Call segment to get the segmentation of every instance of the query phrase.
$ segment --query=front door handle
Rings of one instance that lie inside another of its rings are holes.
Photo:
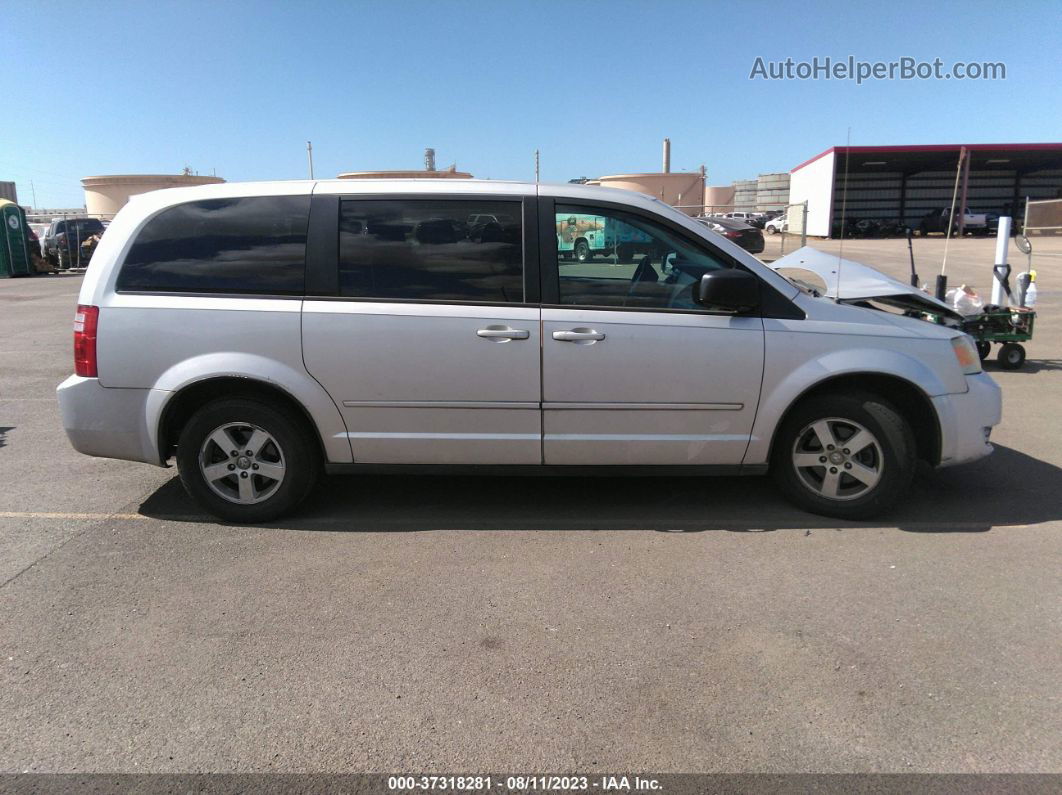
[[[553,340],[579,343],[583,343],[603,340],[606,336],[605,334],[592,329],[582,328],[562,331],[554,331],[552,334]]]
[[[476,333],[478,337],[501,343],[513,340],[521,340],[528,339],[530,335],[529,330],[514,329],[507,326],[489,326],[485,328],[478,329]]]

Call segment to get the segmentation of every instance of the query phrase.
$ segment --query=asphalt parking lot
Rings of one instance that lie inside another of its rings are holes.
[[[1062,771],[1062,468],[1062,238],[1037,241],[1040,318],[1024,371],[1004,372],[987,365],[1004,390],[1004,421],[994,434],[996,454],[972,466],[920,475],[909,500],[888,520],[848,524],[800,513],[783,502],[766,479],[329,478],[297,518],[262,527],[224,526],[205,519],[181,489],[174,470],[84,457],[71,450],[60,425],[53,389],[72,370],[70,326],[81,278],[75,274],[0,282],[0,771],[351,771],[406,772]],[[968,282],[987,293],[994,240],[965,239],[951,243],[950,283]],[[907,280],[906,241],[845,241],[844,252]],[[940,262],[942,239],[915,241],[922,279],[930,280]]]

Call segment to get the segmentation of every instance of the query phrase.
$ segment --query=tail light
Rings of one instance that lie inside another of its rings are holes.
[[[99,308],[94,306],[78,305],[74,321],[74,362],[76,376],[98,378],[97,357],[97,336]]]

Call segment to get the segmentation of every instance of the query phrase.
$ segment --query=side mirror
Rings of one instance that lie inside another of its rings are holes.
[[[733,268],[705,273],[702,277],[697,289],[697,303],[710,309],[734,312],[744,312],[758,307],[760,303],[760,283],[757,277],[743,270]]]

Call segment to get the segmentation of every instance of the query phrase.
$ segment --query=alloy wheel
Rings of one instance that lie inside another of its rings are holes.
[[[283,452],[276,440],[269,432],[253,424],[233,422],[218,427],[205,438],[198,455],[200,471],[204,480],[212,491],[227,501],[241,505],[257,504],[271,498],[284,481],[286,464]]]
[[[884,455],[879,441],[867,428],[850,419],[832,417],[818,420],[809,424],[798,434],[791,453],[791,461],[802,484],[816,494],[829,500],[846,501],[863,497],[875,488],[881,479],[884,466]]]

